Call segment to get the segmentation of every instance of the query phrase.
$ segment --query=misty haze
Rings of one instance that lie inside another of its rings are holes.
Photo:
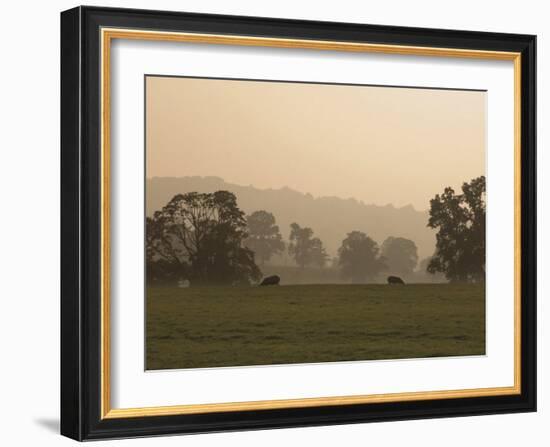
[[[146,369],[161,369],[476,355],[485,354],[485,92],[469,91],[147,76],[146,81]]]

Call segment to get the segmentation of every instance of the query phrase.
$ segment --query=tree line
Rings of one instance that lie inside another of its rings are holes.
[[[284,241],[274,215],[266,210],[256,211],[247,216],[238,206],[236,196],[227,190],[210,193],[193,192],[174,196],[163,208],[146,219],[146,255],[147,281],[173,281],[177,279],[188,279],[192,285],[254,284],[262,278],[261,268],[275,255],[286,253],[294,260],[298,268],[312,267],[323,268],[332,261],[332,266],[340,270],[342,277],[354,283],[367,282],[383,272],[405,276],[413,272],[418,263],[417,247],[414,241],[399,237],[388,237],[381,246],[364,232],[351,230],[343,239],[336,258],[330,259],[320,239],[316,237],[312,228],[291,223],[288,243]],[[451,282],[483,282],[485,275],[485,177],[480,177],[462,185],[462,193],[458,194],[450,187],[431,199],[428,226],[437,230],[435,254],[421,264],[421,268],[432,274],[441,273]]]
[[[372,279],[382,272],[390,270],[395,273],[406,276],[412,274],[418,262],[417,245],[411,240],[399,237],[390,237],[385,240],[381,247],[371,238],[361,231],[352,231],[346,235],[338,251],[338,256],[332,260],[332,266],[340,269],[343,278],[359,283]],[[253,213],[247,217],[249,235],[243,243],[255,253],[262,266],[276,254],[281,254],[287,249],[288,253],[299,268],[312,267],[323,268],[331,261],[320,239],[314,236],[313,228],[303,227],[296,223],[290,224],[290,233],[288,245],[284,243],[275,219],[272,213],[262,210]]]

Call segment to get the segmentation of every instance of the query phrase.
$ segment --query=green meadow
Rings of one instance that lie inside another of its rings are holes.
[[[485,354],[485,285],[460,284],[408,284],[401,285],[299,285],[260,287],[199,287],[195,288],[151,287],[147,288],[146,337],[146,369],[193,368],[369,360],[478,355]]]

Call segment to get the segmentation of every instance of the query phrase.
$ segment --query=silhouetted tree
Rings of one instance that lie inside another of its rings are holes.
[[[416,244],[411,240],[400,237],[389,237],[381,244],[381,255],[385,258],[388,269],[391,273],[406,277],[412,274],[418,262],[418,256]]]
[[[447,282],[444,274],[440,272],[431,273],[428,271],[428,267],[431,261],[432,257],[431,256],[423,258],[418,264],[417,274],[421,275],[427,280],[431,282]]]
[[[430,202],[430,215],[428,226],[438,230],[436,237],[436,251],[429,264],[427,269],[430,273],[441,272],[452,282],[479,282],[485,280],[485,235],[486,195],[485,177],[481,176],[462,185],[462,194],[456,194],[452,188],[447,187],[441,195],[437,195]]]
[[[342,276],[349,279],[354,283],[360,283],[365,281],[374,277],[386,268],[385,260],[379,254],[380,250],[377,243],[364,233],[359,231],[351,231],[342,242],[342,244],[338,251],[339,257],[339,264],[341,268]]]
[[[301,228],[297,223],[293,223],[290,225],[291,229],[289,240],[289,253],[295,260],[298,265],[302,268],[309,265],[324,267],[328,258],[326,252],[320,239],[316,237],[313,237],[313,230],[308,227]]]
[[[179,280],[187,277],[187,270],[184,266],[158,258],[157,258],[147,260],[146,265],[146,279],[148,284],[158,283],[175,285]]]
[[[316,267],[324,268],[329,258],[323,246],[322,242],[319,238],[315,237],[311,240],[311,264]]]
[[[175,282],[181,278],[187,278],[189,275],[189,265],[185,256],[174,246],[172,237],[165,227],[166,222],[162,215],[159,214],[154,218],[147,217],[145,233],[146,237],[146,277],[148,282]]]
[[[272,213],[261,210],[253,213],[247,217],[248,232],[248,237],[244,242],[245,246],[252,250],[262,266],[275,254],[283,251],[285,246],[280,233],[279,228],[276,224],[275,218]]]
[[[261,279],[261,273],[254,260],[254,253],[249,249],[242,246],[242,242],[248,235],[246,231],[247,226],[243,211],[238,208],[235,195],[226,191],[219,191],[212,193],[200,193],[194,192],[176,195],[169,203],[147,220],[146,251],[149,259],[162,259],[166,262],[180,266],[186,278],[191,280],[191,284],[224,284],[247,283]]]

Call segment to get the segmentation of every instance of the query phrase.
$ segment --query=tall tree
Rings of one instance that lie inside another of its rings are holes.
[[[154,218],[147,217],[145,233],[146,237],[146,269],[147,281],[176,281],[181,278],[187,278],[189,275],[189,265],[186,258],[181,251],[174,246],[172,237],[165,227],[165,221],[159,212]]]
[[[428,271],[428,267],[431,261],[432,256],[428,256],[428,257],[421,259],[418,264],[418,268],[416,273],[421,276],[421,283],[425,280],[429,282],[447,282],[444,274],[440,272],[431,273]]]
[[[427,268],[430,273],[441,272],[452,282],[480,282],[485,280],[485,249],[486,207],[486,192],[485,177],[481,176],[462,185],[462,194],[456,194],[452,188],[447,187],[441,195],[437,195],[430,202],[430,215],[428,226],[438,230],[436,237],[436,251]]]
[[[247,217],[248,233],[248,237],[244,242],[245,246],[252,250],[262,266],[275,254],[282,252],[285,246],[274,216],[273,214],[263,210],[253,212],[253,213]]]
[[[243,212],[238,208],[235,195],[227,191],[218,191],[213,193],[200,193],[194,192],[176,195],[162,210],[155,212],[153,218],[147,220],[146,252],[149,258],[161,259],[172,264],[179,264],[193,284],[230,284],[257,281],[262,275],[255,261],[253,252],[241,244],[248,235],[246,220]]]
[[[387,266],[390,272],[391,273],[403,276],[408,276],[412,274],[418,262],[418,254],[416,244],[411,240],[400,237],[389,237],[381,244],[381,255],[385,258]]]
[[[339,257],[339,264],[341,268],[342,276],[349,279],[354,283],[361,283],[373,278],[386,268],[385,260],[380,255],[380,250],[377,243],[363,232],[357,231],[351,231],[342,242],[342,244],[338,251]]]
[[[313,237],[313,230],[308,227],[301,227],[296,223],[292,223],[289,241],[289,253],[295,260],[298,265],[302,268],[309,265],[324,267],[328,258],[326,252],[320,239],[316,237]]]

